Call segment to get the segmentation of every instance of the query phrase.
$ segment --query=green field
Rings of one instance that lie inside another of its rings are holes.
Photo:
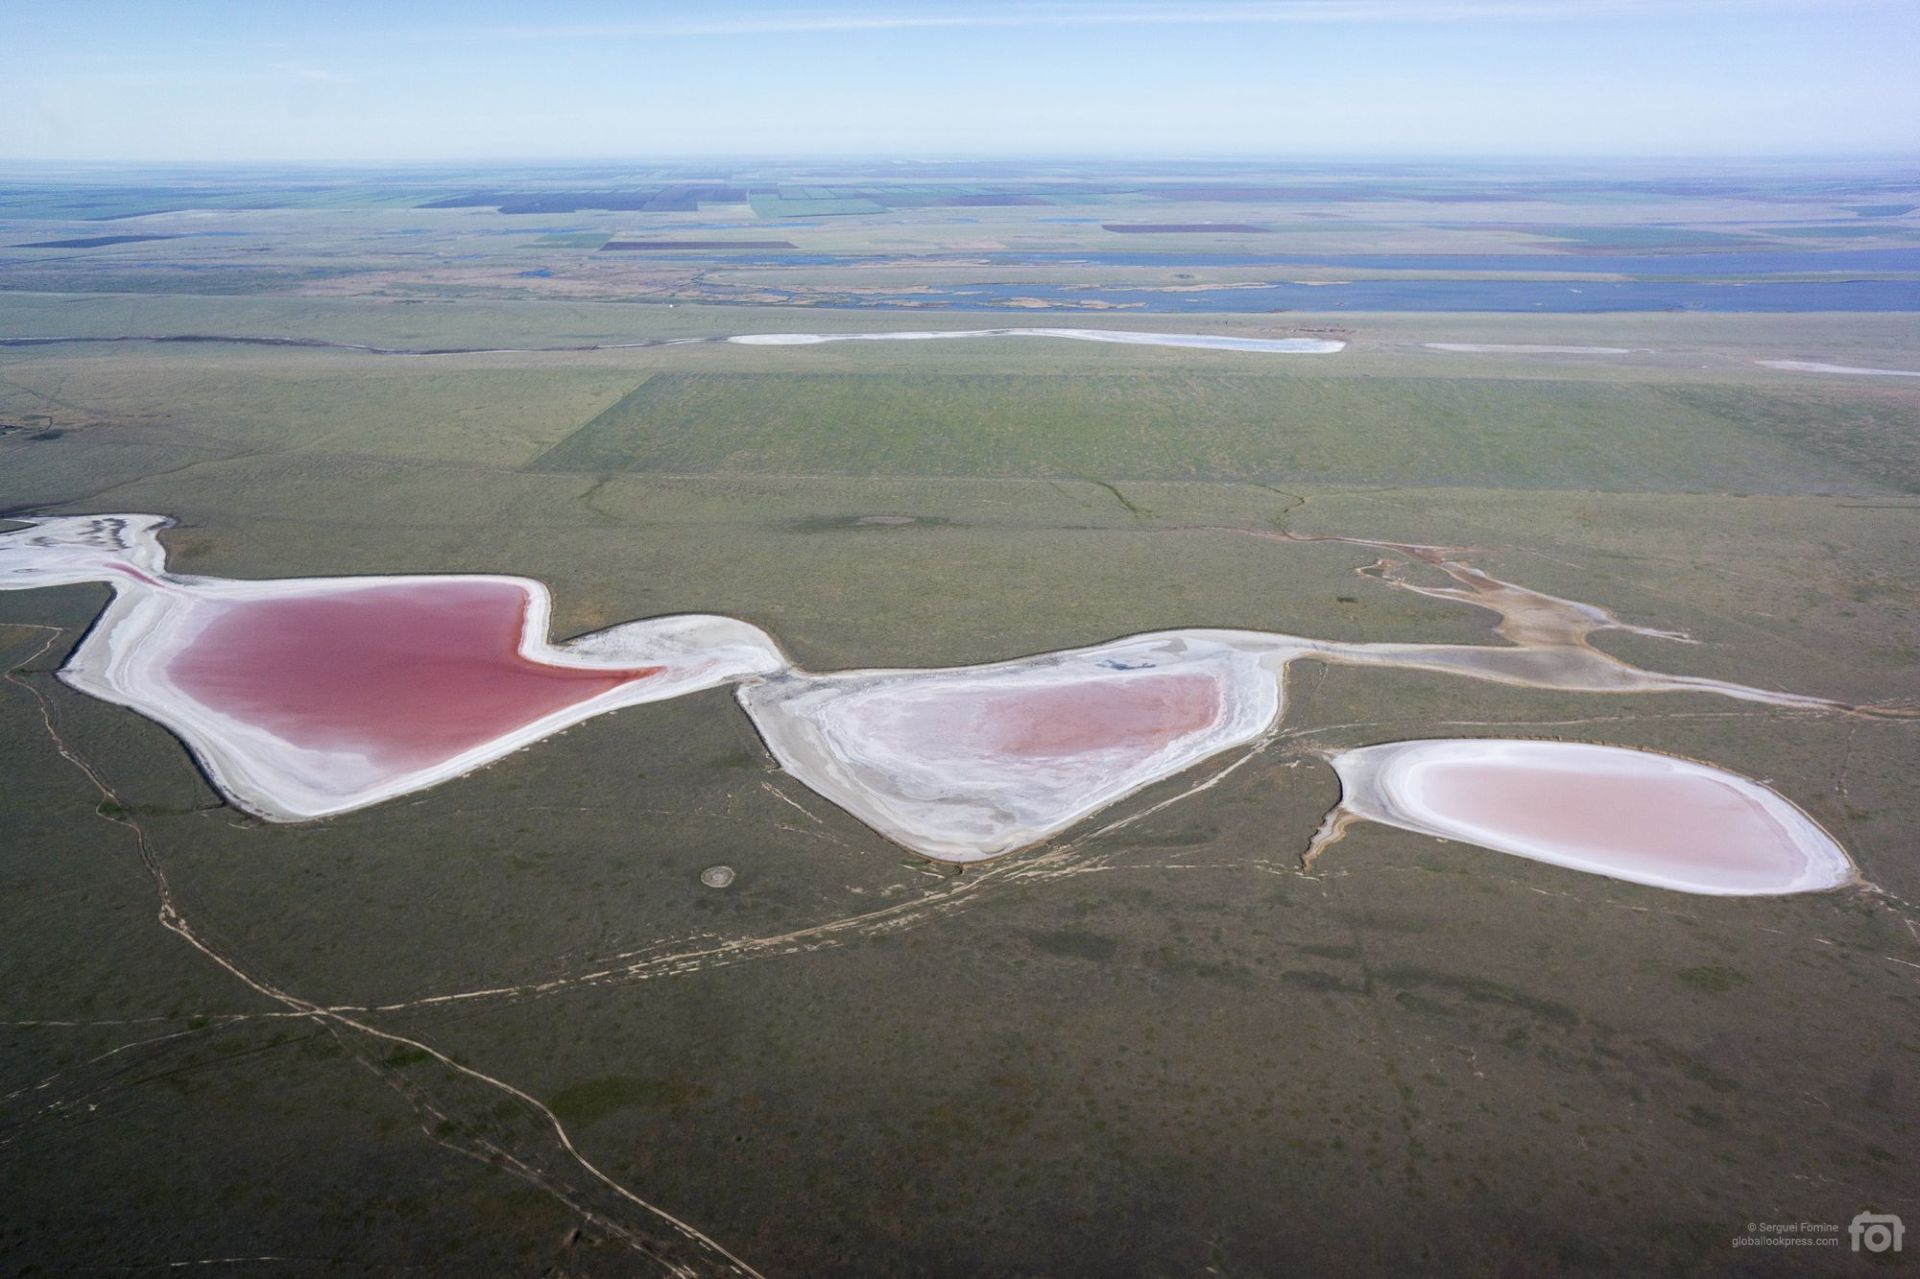
[[[1073,477],[1389,486],[1457,486],[1663,492],[1913,492],[1920,479],[1920,414],[1910,402],[1863,403],[1841,419],[1803,394],[1540,380],[1473,378],[1370,380],[1173,372],[1051,377],[900,372],[883,374],[657,373],[533,461],[536,471],[772,475]],[[1816,430],[1842,436],[1841,447],[1819,448]]]

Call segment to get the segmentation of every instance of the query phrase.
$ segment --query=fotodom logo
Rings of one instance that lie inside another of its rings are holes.
[[[1903,1247],[1904,1224],[1898,1215],[1863,1212],[1853,1218],[1848,1228],[1853,1251],[1873,1253],[1901,1252]]]

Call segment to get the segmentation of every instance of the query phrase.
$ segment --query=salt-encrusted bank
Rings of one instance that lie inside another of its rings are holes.
[[[1296,660],[1431,671],[1518,686],[1593,693],[1700,692],[1798,709],[1853,710],[1821,699],[1639,669],[1589,644],[1592,632],[1618,628],[1671,640],[1685,637],[1624,623],[1602,608],[1499,581],[1441,548],[1339,538],[1383,553],[1366,574],[1397,588],[1492,610],[1503,644],[1342,643],[1249,630],[1173,630],[973,667],[810,674],[793,668],[773,638],[745,622],[705,614],[635,621],[555,645],[548,638],[550,596],[535,580],[483,574],[236,581],[168,573],[155,515],[48,517],[0,535],[0,590],[105,581],[115,595],[60,674],[72,687],[143,712],[181,737],[216,786],[239,806],[275,822],[346,812],[438,784],[600,713],[731,682],[777,762],[803,783],[899,844],[940,861],[975,862],[1047,840],[1108,805],[1211,757],[1280,731],[1288,669]],[[1844,852],[1791,804],[1758,785],[1708,767],[1601,747],[1453,743],[1443,758],[1416,743],[1365,748],[1335,758],[1349,791],[1340,822],[1359,815],[1584,870],[1695,892],[1778,893],[1832,887],[1852,877]],[[1529,812],[1581,810],[1635,812],[1634,835],[1600,845],[1544,830]],[[1451,578],[1451,586],[1420,585],[1396,574],[1399,561],[1418,561]],[[1282,541],[1314,540],[1294,535],[1227,530]]]

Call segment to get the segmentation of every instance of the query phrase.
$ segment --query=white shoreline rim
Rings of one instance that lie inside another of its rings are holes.
[[[1771,787],[1718,766],[1659,751],[1597,743],[1505,738],[1431,738],[1382,743],[1339,752],[1328,758],[1342,785],[1339,809],[1361,819],[1570,870],[1692,895],[1751,898],[1822,892],[1862,883],[1858,867],[1837,839],[1797,804]],[[1419,772],[1423,766],[1506,751],[1529,750],[1539,753],[1587,753],[1661,761],[1680,771],[1713,778],[1755,801],[1781,828],[1804,861],[1800,872],[1791,882],[1770,888],[1740,887],[1610,865],[1592,858],[1513,838],[1433,814],[1423,807]]]

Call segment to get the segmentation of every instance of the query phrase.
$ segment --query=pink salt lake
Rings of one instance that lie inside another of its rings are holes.
[[[1333,841],[1346,819],[1364,818],[1570,868],[1684,892],[1718,895],[1772,895],[1832,888],[1854,880],[1852,864],[1832,838],[1799,809],[1766,787],[1706,764],[1644,751],[1579,743],[1505,740],[1457,739],[1390,743],[1353,750],[1333,757],[1345,794],[1320,846]]]
[[[1205,675],[1149,674],[1009,692],[974,694],[963,690],[923,702],[913,723],[905,728],[896,744],[909,749],[939,750],[956,744],[975,754],[1046,759],[1109,751],[1150,752],[1213,723],[1220,716],[1222,698],[1216,682]]]
[[[382,769],[416,770],[456,756],[629,683],[659,675],[661,665],[608,669],[561,666],[528,657],[520,651],[531,602],[526,588],[511,581],[451,579],[220,603],[189,646],[172,656],[166,673],[180,693],[221,714],[255,726],[302,750],[358,752]]]
[[[353,810],[451,779],[593,715],[729,682],[777,761],[804,783],[896,842],[938,860],[977,861],[1042,842],[1128,794],[1279,730],[1289,663],[1300,660],[1420,669],[1506,683],[1603,693],[1699,692],[1808,709],[1848,710],[1828,701],[1634,668],[1587,645],[1589,631],[1624,626],[1603,609],[1505,584],[1432,548],[1366,543],[1434,565],[1457,585],[1434,588],[1382,577],[1389,585],[1498,611],[1507,645],[1340,644],[1256,631],[1175,630],[981,666],[809,674],[793,668],[771,637],[742,621],[705,615],[651,618],[556,644],[546,639],[550,601],[541,583],[507,576],[459,576],[235,581],[168,574],[156,516],[49,517],[0,535],[0,590],[105,580],[115,597],[60,673],[69,685],[145,713],[180,735],[224,794],[268,820],[297,821]],[[1579,870],[1690,892],[1765,895],[1835,887],[1855,879],[1848,857],[1808,816],[1766,787],[1706,765],[1607,746],[1468,740],[1388,743],[1335,756],[1346,797],[1315,847],[1328,845],[1353,818],[1367,818]]]

